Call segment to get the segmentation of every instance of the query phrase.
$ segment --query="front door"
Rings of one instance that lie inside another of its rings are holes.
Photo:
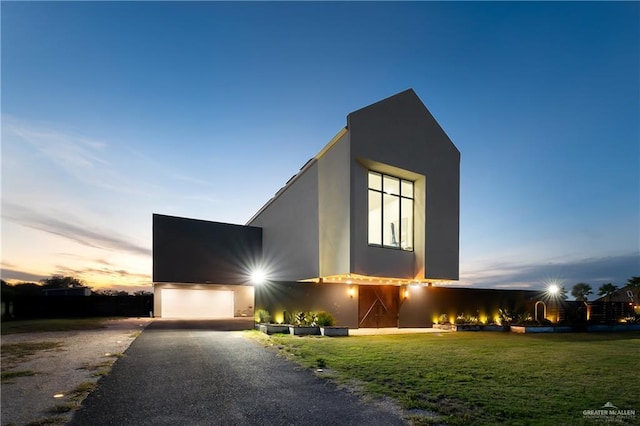
[[[359,288],[359,327],[364,328],[373,328],[398,327],[398,313],[399,287],[389,286],[361,285]]]

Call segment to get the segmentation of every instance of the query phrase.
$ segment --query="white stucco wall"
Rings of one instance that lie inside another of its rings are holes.
[[[263,257],[268,276],[270,280],[291,281],[317,277],[319,273],[319,246],[318,223],[319,217],[318,194],[318,166],[317,161],[313,160],[285,187],[247,224],[263,228]]]
[[[351,236],[350,203],[351,196],[350,189],[350,156],[349,133],[347,132],[323,155],[318,159],[319,181],[319,226],[320,276],[346,274],[350,272],[350,240]]]

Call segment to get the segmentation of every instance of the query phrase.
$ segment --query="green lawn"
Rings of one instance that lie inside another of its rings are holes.
[[[75,318],[71,319],[39,319],[29,320],[7,321],[2,321],[0,334],[4,335],[18,333],[41,332],[59,331],[80,330],[103,328],[103,322],[110,318]]]
[[[583,410],[597,410],[609,401],[620,409],[637,411],[636,417],[626,424],[640,424],[640,332],[615,333],[520,335],[510,333],[468,332],[464,333],[418,334],[332,338],[281,336],[264,337],[271,344],[278,345],[281,351],[306,367],[324,366],[339,383],[361,385],[366,393],[390,396],[398,401],[403,408],[435,411],[439,416],[435,418],[418,417],[413,419],[417,424],[484,425],[528,425],[595,424],[593,420],[583,419]]]

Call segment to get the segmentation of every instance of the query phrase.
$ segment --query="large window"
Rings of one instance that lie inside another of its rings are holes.
[[[369,170],[368,177],[368,241],[370,245],[413,251],[413,218],[414,186],[413,182]]]

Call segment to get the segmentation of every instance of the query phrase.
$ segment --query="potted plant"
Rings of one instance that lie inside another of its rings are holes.
[[[260,331],[266,334],[270,335],[276,333],[288,333],[289,329],[287,325],[277,324],[271,323],[271,315],[267,310],[263,309],[258,309],[255,313],[256,328]]]
[[[329,313],[325,311],[322,311],[316,314],[316,322],[320,329],[321,335],[333,337],[338,336],[349,336],[348,327],[340,326],[335,326],[336,321],[334,317]]]
[[[289,326],[289,330],[290,334],[295,335],[320,335],[320,330],[316,323],[316,318],[314,313],[310,312],[298,311],[293,316],[293,320],[294,324]]]
[[[477,317],[463,314],[457,316],[456,321],[456,331],[480,331],[480,326],[479,321]]]
[[[447,314],[443,314],[438,317],[438,321],[434,324],[431,326],[434,328],[444,330],[456,331],[456,326],[449,321],[449,317]]]

